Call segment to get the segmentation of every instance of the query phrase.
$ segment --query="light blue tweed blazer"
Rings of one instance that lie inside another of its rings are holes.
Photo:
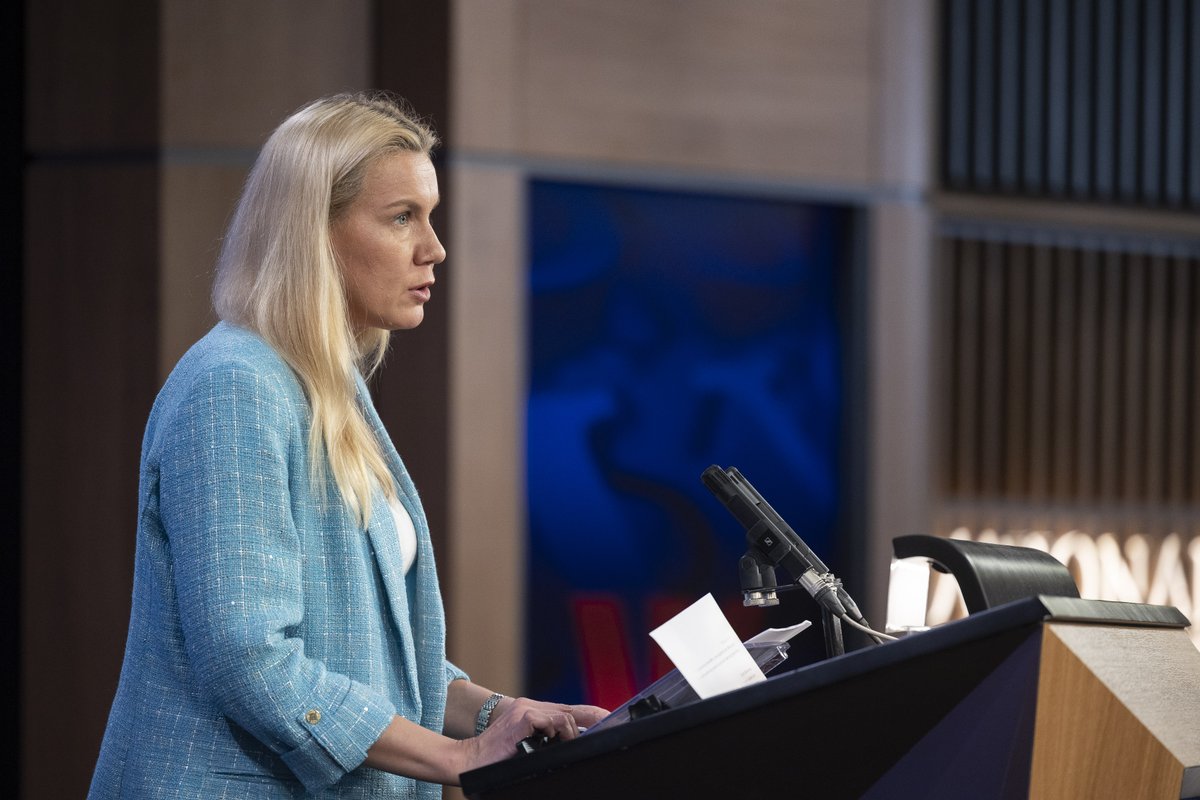
[[[124,662],[89,798],[320,798],[441,797],[440,788],[360,766],[368,749],[397,713],[434,731],[442,730],[448,682],[465,675],[445,659],[444,617],[426,519],[412,483],[359,380],[358,399],[382,446],[403,501],[418,531],[418,557],[407,577],[402,572],[398,535],[382,495],[375,498],[370,525],[365,531],[347,511],[332,484],[312,485],[308,444],[311,411],[294,373],[266,342],[244,329],[222,322],[183,356],[154,403],[143,443],[132,612]]]

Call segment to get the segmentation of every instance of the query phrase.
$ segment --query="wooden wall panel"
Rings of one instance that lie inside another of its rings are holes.
[[[266,137],[287,114],[309,101],[334,92],[366,88],[370,85],[371,21],[369,0],[330,3],[319,0],[265,0],[261,2],[163,0],[161,7],[161,151],[163,190],[160,212],[162,288],[159,370],[164,379],[177,359],[214,322],[209,293],[220,240],[252,161]]]
[[[157,76],[159,4],[157,0],[135,0],[119,3],[91,0],[26,0],[26,93],[30,99],[26,111],[26,148],[35,152],[117,151],[149,155],[157,144],[158,116]]]
[[[525,181],[520,171],[482,167],[456,169],[449,191],[456,199],[451,247],[463,275],[451,287],[453,359],[450,364],[451,387],[449,469],[455,485],[450,495],[448,552],[455,576],[446,598],[450,620],[447,639],[451,655],[483,685],[507,692],[519,692],[523,679],[525,555],[525,474],[524,429],[526,383],[525,324],[527,287],[525,252]]]
[[[521,77],[519,40],[520,18],[518,10],[523,0],[458,0],[452,4],[451,32],[454,54],[452,65],[452,90],[450,100],[455,121],[455,149],[512,152],[518,147],[519,121],[525,110],[517,106],[517,85]]]
[[[930,349],[944,347],[945,339],[933,339],[929,320],[935,309],[936,278],[930,266],[936,256],[935,244],[927,234],[930,222],[927,210],[917,205],[896,203],[876,206],[868,218],[870,248],[877,254],[870,258],[867,272],[869,376],[870,418],[864,435],[868,440],[869,478],[862,498],[868,519],[863,570],[867,579],[854,593],[861,605],[865,596],[872,607],[863,609],[869,619],[883,619],[893,537],[927,529],[930,512],[930,471],[939,460],[933,448],[931,401]]]
[[[21,738],[24,797],[83,797],[90,779],[123,654],[132,576],[139,452],[145,421],[156,391],[157,265],[157,174],[154,164],[68,164],[34,165],[27,173],[27,204],[23,394],[23,622]]]
[[[1189,82],[1194,96],[1200,56],[1200,9],[1185,0],[1077,0],[1070,2],[971,0],[943,0],[943,176],[945,187],[957,191],[996,193],[1125,204],[1164,209],[1197,208],[1200,194],[1185,178],[1200,144],[1196,125],[1187,123]]]
[[[1157,241],[1116,232],[1103,236],[1012,229],[975,221],[959,236],[956,223],[947,225],[939,269],[950,288],[942,333],[950,342],[941,384],[946,409],[939,434],[948,445],[940,470],[944,498],[955,502],[1048,504],[1078,508],[1173,509],[1194,514],[1200,499],[1187,482],[1200,463],[1188,440],[1197,425],[1191,335],[1198,327],[1194,297],[1200,244],[1195,238]]]
[[[148,0],[117,4],[94,0],[26,1],[25,87],[27,91],[24,190],[23,338],[21,383],[22,423],[20,792],[25,798],[80,797],[86,793],[116,682],[127,628],[137,502],[138,457],[144,424],[156,388],[157,270],[158,3]]]
[[[489,11],[477,3],[464,3],[461,45],[480,68],[460,72],[461,146],[471,150],[507,151],[540,158],[591,160],[709,171],[721,174],[863,185],[873,178],[877,161],[872,142],[876,77],[872,51],[879,7],[863,0],[831,4],[817,0],[755,0],[734,6],[715,0],[701,0],[685,5],[618,0],[601,4],[579,0],[521,0]],[[497,22],[494,28],[480,24],[482,15]],[[484,112],[502,105],[495,116]],[[496,70],[480,65],[489,59]]]
[[[183,353],[215,323],[210,296],[221,239],[248,170],[246,166],[217,163],[175,163],[162,165],[160,176],[160,276],[158,302],[160,311],[158,369],[160,380],[164,380]]]
[[[132,574],[139,450],[147,414],[161,380],[179,355],[211,322],[208,293],[217,242],[245,174],[262,139],[286,113],[312,97],[367,85],[371,46],[369,0],[342,3],[149,0],[118,4],[89,0],[26,2],[26,184],[22,401],[21,797],[81,797],[86,791],[116,684],[127,628]]]
[[[449,29],[451,12],[445,3],[400,4],[387,0],[373,1],[374,50],[371,81],[374,87],[399,93],[432,124],[444,143],[434,156],[443,201],[432,217],[437,234],[448,249],[447,261],[436,269],[437,284],[423,323],[415,330],[399,332],[392,337],[392,352],[372,386],[378,411],[419,490],[430,527],[444,594],[450,591],[455,579],[447,541],[449,480],[449,332],[455,307],[449,303],[460,262],[450,243],[454,196],[448,189],[449,177],[443,165],[451,135]]]
[[[0,121],[0,180],[9,188],[0,201],[0,262],[8,266],[0,275],[0,372],[6,376],[5,391],[0,394],[0,508],[7,536],[0,538],[0,562],[9,565],[9,578],[0,585],[0,692],[20,699],[20,618],[22,580],[21,565],[22,439],[22,405],[20,377],[23,359],[23,270],[16,267],[24,258],[24,199],[22,190],[25,165],[24,140],[24,5],[17,2],[0,5],[0,80],[6,99],[7,112]],[[8,747],[0,757],[0,768],[19,789],[21,748]]]
[[[257,0],[251,3],[228,0],[208,0],[200,4],[189,0],[162,0],[163,61],[162,142],[165,147],[216,148],[246,148],[255,153],[266,137],[287,114],[310,100],[335,92],[368,88],[371,58],[370,7],[368,0],[349,0],[333,3],[322,0]]]

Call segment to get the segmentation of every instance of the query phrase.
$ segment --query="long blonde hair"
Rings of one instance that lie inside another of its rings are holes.
[[[382,361],[390,333],[372,328],[356,336],[349,322],[343,279],[331,242],[330,225],[356,198],[368,167],[382,155],[395,152],[431,153],[438,138],[402,101],[383,94],[341,94],[318,100],[293,113],[269,137],[251,170],[221,248],[213,294],[214,307],[221,318],[253,330],[273,346],[296,373],[311,405],[309,448],[315,484],[324,485],[324,453],[342,499],[365,527],[370,520],[372,487],[379,484],[388,498],[395,496],[395,487],[381,448],[356,403],[355,369],[369,377]]]

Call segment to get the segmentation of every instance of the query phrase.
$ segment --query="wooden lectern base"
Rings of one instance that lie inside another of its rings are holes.
[[[1175,800],[1200,796],[1200,654],[1182,630],[1048,623],[1043,629],[1036,723],[1029,798],[1121,798],[1125,800]]]

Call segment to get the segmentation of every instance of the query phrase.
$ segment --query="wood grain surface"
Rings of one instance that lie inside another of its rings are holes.
[[[1173,800],[1196,795],[1200,771],[1200,655],[1182,630],[1114,627],[1057,623],[1045,626],[1030,791],[1030,798],[1105,798]]]

